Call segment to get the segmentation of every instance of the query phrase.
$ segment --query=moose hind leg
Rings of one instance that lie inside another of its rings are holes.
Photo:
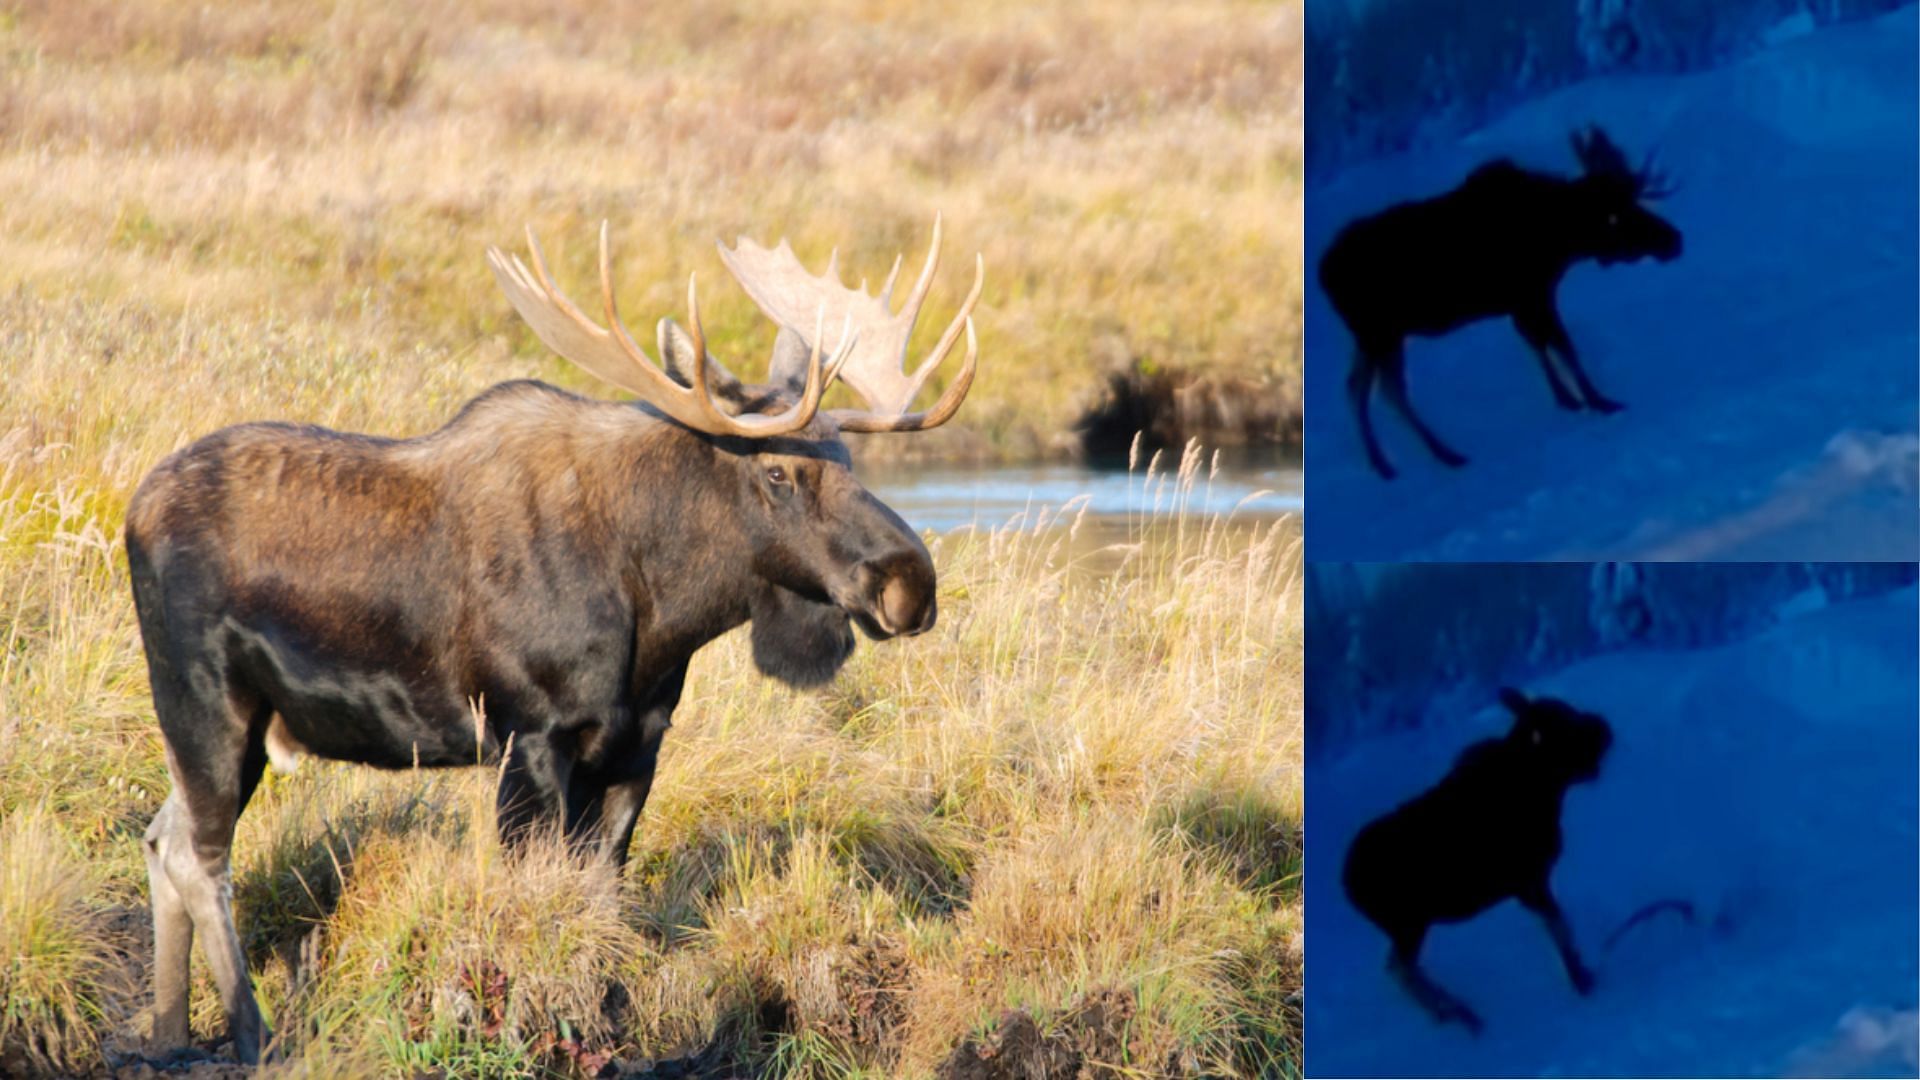
[[[1439,1023],[1459,1022],[1474,1035],[1480,1034],[1484,1026],[1483,1021],[1469,1006],[1433,981],[1419,966],[1418,953],[1425,933],[1424,928],[1416,933],[1397,935],[1388,962],[1388,971],[1409,995]]]
[[[166,869],[162,849],[177,842],[171,839],[179,812],[177,792],[168,796],[146,831],[142,847],[149,878],[154,935],[152,972],[154,1007],[150,1040],[154,1050],[165,1051],[185,1046],[189,1040],[188,1003],[193,922],[185,902]]]
[[[1380,355],[1380,375],[1383,393],[1389,402],[1421,439],[1435,458],[1451,468],[1465,465],[1468,459],[1448,446],[1424,423],[1412,407],[1406,387],[1404,353],[1402,349],[1396,348],[1390,353]]]
[[[1364,351],[1356,351],[1347,382],[1348,395],[1362,441],[1371,466],[1382,478],[1390,480],[1397,475],[1378,445],[1369,411],[1369,403],[1375,376],[1374,360]]]
[[[177,987],[171,980],[184,977],[182,954],[191,936],[197,935],[221,997],[236,1057],[244,1063],[257,1064],[271,1037],[254,996],[245,955],[232,914],[230,852],[236,820],[265,767],[264,714],[256,718],[239,716],[235,710],[226,715],[235,728],[203,732],[186,747],[173,745],[174,791],[147,836],[149,866],[165,878],[165,887],[155,886],[156,944],[156,1033],[172,1036],[184,1029],[184,984]],[[183,908],[191,921],[193,934],[181,933],[177,912]]]

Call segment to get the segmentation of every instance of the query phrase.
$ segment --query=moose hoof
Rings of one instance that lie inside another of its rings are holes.
[[[1450,451],[1444,454],[1437,454],[1438,460],[1450,468],[1460,468],[1468,464],[1469,459],[1459,453]]]
[[[1612,414],[1620,411],[1625,407],[1622,403],[1602,397],[1596,396],[1588,399],[1587,405],[1601,414]]]
[[[1476,1038],[1484,1032],[1484,1023],[1479,1016],[1469,1009],[1461,1007],[1453,1016],[1469,1033]]]
[[[1582,996],[1590,996],[1595,986],[1595,978],[1589,969],[1579,968],[1570,972],[1570,979],[1575,990]]]

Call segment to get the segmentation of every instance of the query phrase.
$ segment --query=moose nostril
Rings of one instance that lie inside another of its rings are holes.
[[[916,634],[927,627],[921,625],[923,621],[930,625],[931,604],[923,601],[919,590],[904,577],[893,577],[884,586],[881,597],[881,611],[886,627],[894,633]]]

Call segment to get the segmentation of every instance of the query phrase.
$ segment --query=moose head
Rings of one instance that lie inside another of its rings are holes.
[[[1539,778],[1564,785],[1597,779],[1602,761],[1611,746],[1613,737],[1610,724],[1598,714],[1581,711],[1564,701],[1547,697],[1530,698],[1514,688],[1501,688],[1498,698],[1515,719],[1506,740],[1523,751],[1537,765]]]
[[[1638,169],[1630,166],[1621,150],[1598,125],[1571,133],[1570,142],[1584,172],[1574,183],[1584,203],[1582,247],[1603,265],[1653,258],[1661,262],[1672,261],[1682,253],[1682,236],[1677,228],[1642,204],[1669,196],[1675,189],[1669,179],[1656,172],[1651,154]]]
[[[798,686],[820,685],[832,677],[855,647],[850,622],[875,640],[925,632],[936,619],[934,567],[920,537],[855,479],[842,432],[913,432],[941,426],[955,414],[971,387],[978,355],[971,315],[985,280],[981,259],[971,291],[931,352],[910,375],[903,370],[907,344],[938,267],[942,227],[938,217],[922,274],[897,313],[890,302],[900,260],[876,296],[841,284],[832,258],[824,274],[809,274],[785,242],[772,251],[743,238],[720,257],[748,293],[779,327],[766,384],[740,381],[707,351],[694,277],[687,284],[688,327],[662,318],[655,334],[662,363],[655,366],[621,323],[615,304],[605,223],[600,232],[600,272],[606,328],[583,314],[555,285],[534,234],[527,232],[533,267],[493,249],[488,262],[513,305],[548,346],[582,368],[637,395],[642,407],[672,422],[701,450],[691,455],[728,475],[722,482],[700,486],[703,497],[726,503],[724,518],[743,540],[756,584],[748,598],[753,655],[762,672]],[[965,363],[935,405],[924,413],[905,410],[965,331]],[[838,379],[870,403],[867,409],[820,409],[822,395]],[[837,336],[829,356],[824,339]]]

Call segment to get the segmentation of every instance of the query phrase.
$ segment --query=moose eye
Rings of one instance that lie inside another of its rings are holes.
[[[787,471],[781,466],[775,465],[769,467],[766,471],[766,475],[769,482],[776,485],[784,485],[790,482]]]

